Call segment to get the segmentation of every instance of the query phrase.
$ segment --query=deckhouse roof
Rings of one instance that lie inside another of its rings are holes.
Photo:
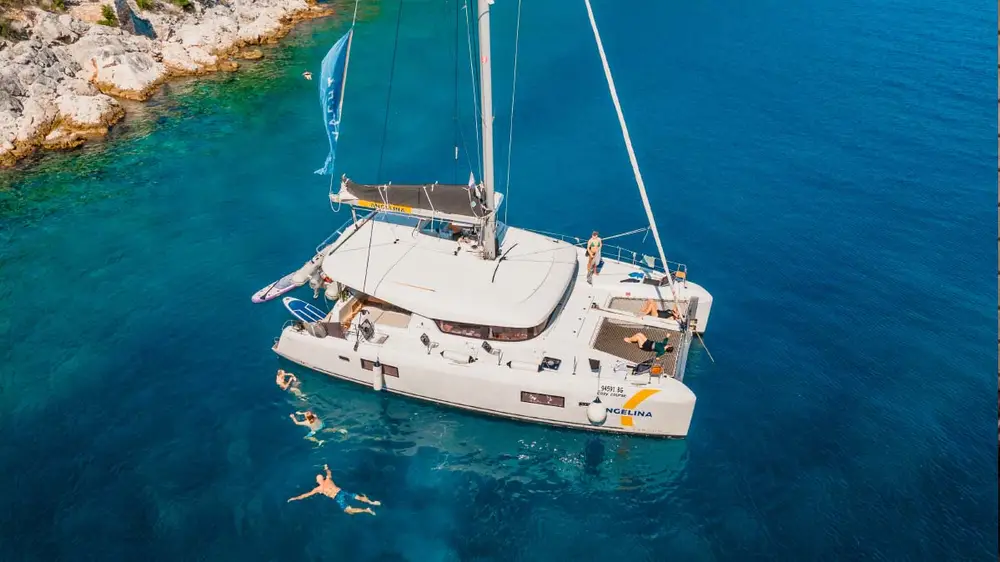
[[[323,261],[322,269],[327,276],[357,290],[429,318],[482,325],[522,328],[534,327],[545,322],[557,305],[575,276],[578,254],[574,246],[523,230],[507,228],[500,251],[504,260],[484,260],[470,245],[423,233],[412,226],[370,220]]]

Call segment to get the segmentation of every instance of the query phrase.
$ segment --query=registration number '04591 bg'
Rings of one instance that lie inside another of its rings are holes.
[[[605,396],[621,397],[625,397],[625,390],[623,386],[611,385],[601,385],[598,394]]]

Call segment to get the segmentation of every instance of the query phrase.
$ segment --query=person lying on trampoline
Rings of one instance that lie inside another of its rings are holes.
[[[680,320],[680,314],[675,302],[672,309],[673,310],[665,311],[659,310],[656,302],[652,299],[647,299],[644,303],[643,308],[639,311],[638,316],[652,316],[660,318]]]
[[[627,338],[623,338],[623,342],[636,344],[642,351],[651,352],[656,352],[656,358],[673,351],[674,347],[668,344],[669,335],[665,337],[660,341],[652,341],[643,332],[637,332],[632,336]]]

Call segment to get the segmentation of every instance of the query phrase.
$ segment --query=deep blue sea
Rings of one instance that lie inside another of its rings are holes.
[[[103,142],[72,153],[47,155],[0,177],[0,561],[114,560],[409,561],[996,560],[998,549],[993,262],[994,258],[994,7],[974,3],[888,0],[712,2],[594,0],[594,8],[667,252],[716,297],[706,342],[716,362],[696,346],[685,379],[699,397],[690,435],[684,442],[608,437],[489,419],[418,403],[300,371],[309,406],[349,434],[315,449],[287,416],[305,405],[276,389],[271,344],[288,316],[279,302],[251,305],[252,292],[302,264],[346,214],[333,215],[326,201],[327,179],[313,174],[328,152],[315,83],[304,80],[349,23],[342,17],[308,23],[238,73],[169,84]],[[494,7],[494,64],[498,174],[513,225],[586,236],[594,228],[610,235],[646,224],[582,1],[525,2],[521,22],[509,189],[506,180],[516,1],[498,0]],[[360,181],[466,181],[476,148],[465,24],[447,2],[383,0],[362,5],[351,58],[337,169]],[[285,503],[308,488],[325,462],[340,485],[384,502],[376,516],[347,517],[325,498]]]

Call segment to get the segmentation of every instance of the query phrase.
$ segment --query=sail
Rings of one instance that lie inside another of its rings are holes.
[[[346,81],[346,74],[352,29],[338,40],[323,59],[320,77],[320,98],[326,131],[329,139],[330,151],[323,166],[314,173],[327,175],[333,173],[336,149],[339,133],[344,88]]]

